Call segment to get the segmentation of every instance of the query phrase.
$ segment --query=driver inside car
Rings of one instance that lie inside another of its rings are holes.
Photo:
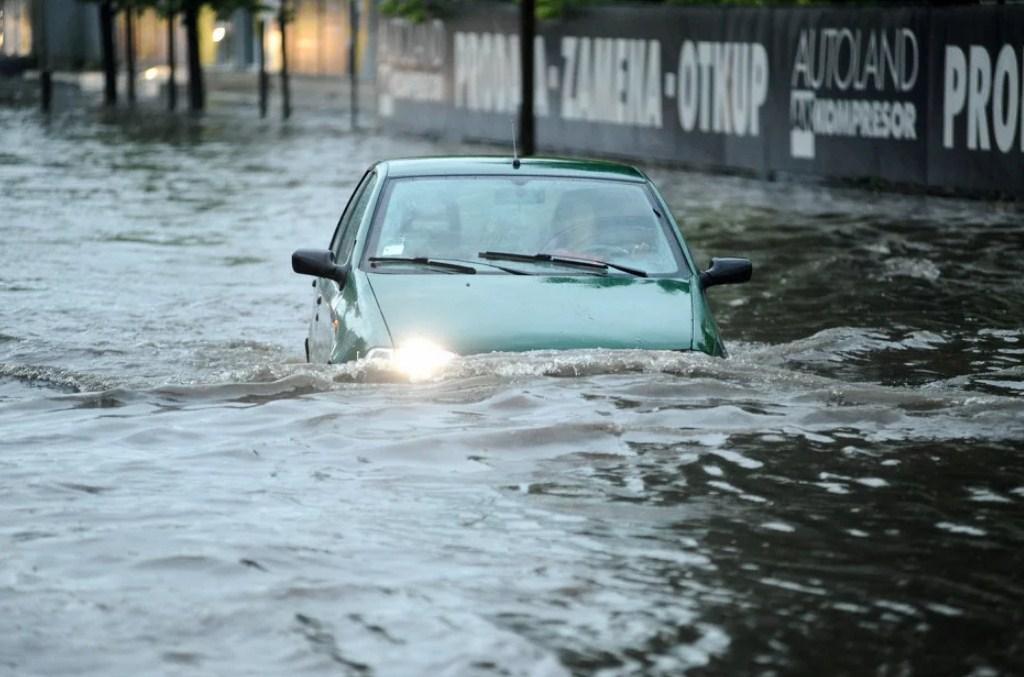
[[[553,216],[548,238],[542,245],[539,251],[558,255],[601,260],[622,261],[637,258],[645,259],[659,252],[658,229],[651,227],[649,216],[633,214],[627,216],[616,211],[613,205],[605,204],[600,210],[586,192],[574,191],[565,195]]]
[[[552,220],[550,235],[546,243],[542,244],[541,251],[561,255],[587,258],[598,256],[601,245],[601,231],[596,210],[590,201],[577,194],[569,193],[563,199],[556,210]]]

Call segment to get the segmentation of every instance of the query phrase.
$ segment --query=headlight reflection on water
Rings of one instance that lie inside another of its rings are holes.
[[[382,360],[387,361],[389,367],[406,376],[413,381],[428,379],[438,374],[456,355],[427,339],[415,338],[401,344],[397,349],[377,348],[370,350],[366,358],[370,360]]]

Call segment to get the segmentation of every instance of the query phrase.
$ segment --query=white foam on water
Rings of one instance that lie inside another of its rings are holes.
[[[761,528],[776,531],[787,533],[792,533],[796,531],[796,528],[784,522],[772,521],[774,522],[767,522],[760,524]]]
[[[985,530],[973,526],[948,522],[939,522],[934,525],[940,529],[952,533],[980,537],[988,535]]]

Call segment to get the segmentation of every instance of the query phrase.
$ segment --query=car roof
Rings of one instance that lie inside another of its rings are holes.
[[[512,158],[507,156],[447,156],[387,160],[377,164],[391,177],[481,175],[537,175],[582,178],[611,179],[638,182],[647,182],[646,176],[634,167],[619,163],[599,160],[544,157],[521,158],[519,168],[514,167]]]

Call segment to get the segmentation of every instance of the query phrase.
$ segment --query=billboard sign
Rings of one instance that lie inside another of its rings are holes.
[[[646,8],[610,6],[579,12],[564,20],[542,23],[535,42],[534,95],[539,147],[559,152],[608,155],[702,167],[884,180],[897,183],[1024,196],[1024,172],[1020,171],[1024,142],[1024,7],[922,8]],[[443,18],[415,25],[395,18],[381,23],[379,76],[380,112],[386,124],[402,129],[470,140],[508,142],[520,99],[517,9],[479,2],[464,4]]]

